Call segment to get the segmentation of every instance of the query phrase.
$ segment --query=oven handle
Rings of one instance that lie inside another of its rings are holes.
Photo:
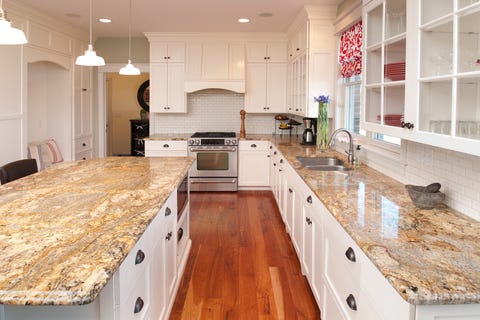
[[[228,180],[230,181],[220,180],[202,180],[198,179],[192,180],[191,178],[190,183],[194,184],[192,183],[235,183],[236,181],[236,179]]]
[[[191,148],[190,151],[193,152],[210,152],[208,151],[221,152],[223,151],[228,152],[236,152],[237,150],[237,148],[223,149],[199,149]]]

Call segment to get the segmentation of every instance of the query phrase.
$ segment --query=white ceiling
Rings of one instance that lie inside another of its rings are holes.
[[[285,32],[301,8],[305,5],[338,4],[343,0],[132,0],[132,24],[132,36],[141,36],[145,32]],[[128,37],[129,13],[129,0],[93,0],[93,12],[94,24],[93,29],[94,37]],[[15,0],[56,18],[83,29],[88,30],[89,26],[89,0]],[[110,18],[113,23],[105,24],[97,22],[98,18]],[[245,17],[252,21],[247,24],[239,24],[236,19]],[[272,13],[272,17],[260,17],[260,13]]]

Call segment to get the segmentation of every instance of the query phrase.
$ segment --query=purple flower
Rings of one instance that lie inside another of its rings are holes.
[[[320,97],[314,97],[315,102],[322,103],[329,103],[329,96],[323,95],[318,96]]]

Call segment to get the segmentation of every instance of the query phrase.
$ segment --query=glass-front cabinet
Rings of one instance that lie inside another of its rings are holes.
[[[365,129],[471,154],[480,155],[480,0],[374,0],[365,2],[363,18],[364,22],[364,58],[363,79],[364,83],[363,106],[364,114],[362,123]]]
[[[405,68],[407,60],[406,51],[406,0],[385,0],[383,1],[372,1],[365,7],[363,20],[364,30],[363,36],[364,54],[363,80],[364,84],[364,100],[365,110],[362,123],[364,128],[371,131],[385,130],[390,134],[395,131],[399,131],[405,112]]]

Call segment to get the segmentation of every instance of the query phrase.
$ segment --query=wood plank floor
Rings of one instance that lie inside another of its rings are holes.
[[[191,194],[190,204],[191,212],[191,229],[192,247],[183,278],[169,319],[320,319],[320,313],[305,277],[302,276],[299,263],[282,221],[275,201],[270,191],[241,191],[237,193],[204,193],[196,192]]]

